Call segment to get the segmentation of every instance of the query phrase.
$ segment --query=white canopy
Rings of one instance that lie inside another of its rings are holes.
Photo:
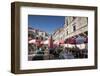
[[[33,39],[28,42],[29,43],[31,44],[31,43],[35,44],[36,43],[36,39]]]
[[[54,44],[59,45],[59,41],[54,41]]]
[[[49,40],[46,40],[41,43],[45,44],[49,44]]]

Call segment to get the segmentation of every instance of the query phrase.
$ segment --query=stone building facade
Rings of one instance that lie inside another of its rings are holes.
[[[56,30],[53,34],[53,38],[55,41],[64,40],[69,38],[73,36],[80,35],[78,34],[86,33],[87,35],[88,31],[88,18],[86,17],[78,17],[68,16],[70,17],[65,17],[65,23],[63,27]]]
[[[32,37],[30,38],[35,39],[37,37],[40,39],[44,40],[48,39],[49,35],[45,32],[38,29],[32,28],[28,28],[28,37]]]

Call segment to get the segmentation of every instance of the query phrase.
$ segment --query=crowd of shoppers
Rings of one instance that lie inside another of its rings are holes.
[[[45,45],[37,46],[33,44],[29,44],[29,53],[28,51],[29,55],[30,56],[32,57],[28,60],[45,60],[60,59],[72,59],[83,58],[87,58],[88,57],[88,53],[87,49],[80,49],[76,46],[72,48],[60,46],[61,45],[54,47],[56,48],[49,48],[48,45]]]

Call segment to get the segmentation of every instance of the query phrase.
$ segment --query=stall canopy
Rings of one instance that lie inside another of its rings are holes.
[[[42,41],[42,44],[49,44],[49,40],[44,40],[46,41]]]
[[[30,44],[32,43],[35,44],[36,44],[36,39],[33,39],[27,42]]]
[[[66,39],[65,42],[67,44],[76,44],[76,39],[73,37]]]
[[[65,41],[64,40],[60,40],[59,43],[61,44],[65,44]]]
[[[76,36],[78,37],[72,37],[65,40],[65,43],[68,44],[79,44],[88,43],[88,37],[80,36]]]

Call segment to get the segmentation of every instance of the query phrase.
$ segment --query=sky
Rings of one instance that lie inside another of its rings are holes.
[[[50,34],[52,34],[56,29],[64,26],[64,23],[65,19],[64,21],[65,17],[63,16],[50,16],[36,15],[28,15],[28,26],[31,27],[38,29],[41,29],[39,30],[44,31]]]

